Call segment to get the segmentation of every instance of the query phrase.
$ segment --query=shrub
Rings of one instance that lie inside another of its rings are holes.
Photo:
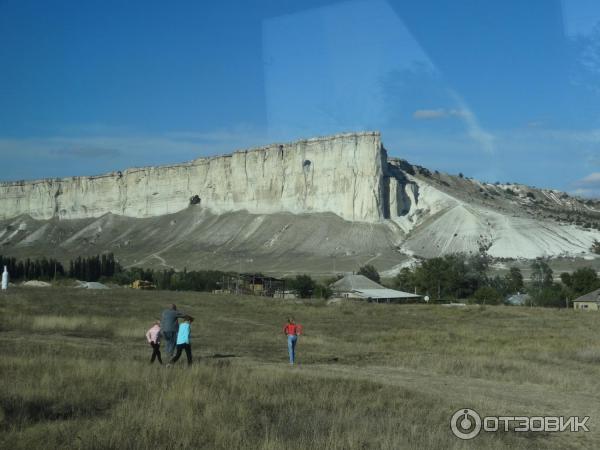
[[[600,254],[600,241],[596,240],[594,240],[590,249],[592,252],[596,254]]]
[[[541,259],[537,259],[532,262],[530,266],[531,270],[531,279],[533,284],[537,289],[541,289],[545,287],[551,287],[553,280],[553,271],[549,266],[547,262]]]
[[[333,291],[326,285],[322,284],[317,284],[315,288],[314,293],[315,297],[319,298],[328,299],[333,295]]]
[[[590,267],[584,267],[578,269],[571,274],[570,279],[570,285],[566,283],[565,284],[573,289],[573,291],[577,296],[585,294],[594,290],[600,287],[600,281],[595,270]],[[562,280],[562,273],[561,278]]]
[[[535,290],[530,294],[533,302],[536,306],[551,307],[557,307],[561,308],[566,306],[565,298],[568,298],[568,292],[562,285],[553,283],[552,285],[546,286]]]
[[[415,175],[415,171],[413,166],[407,161],[403,159],[399,159],[401,160],[398,160],[398,165],[400,169],[409,174],[414,176]]]
[[[420,174],[426,177],[431,177],[432,175],[432,174],[427,168],[420,166],[416,166]]]
[[[365,265],[360,268],[358,272],[359,275],[362,275],[378,283],[380,282],[380,276],[378,272],[373,265]]]
[[[511,267],[509,272],[505,276],[506,286],[508,290],[511,294],[522,291],[524,286],[522,273],[518,267]]]
[[[304,274],[305,275],[298,275],[290,284],[292,288],[300,298],[310,298],[313,294],[316,287],[315,281],[308,275]]]
[[[479,304],[500,304],[502,301],[502,297],[500,293],[494,288],[489,286],[484,286],[477,289],[473,295],[475,302]]]

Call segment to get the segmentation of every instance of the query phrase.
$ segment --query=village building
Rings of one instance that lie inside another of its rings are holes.
[[[518,293],[510,296],[506,298],[506,303],[511,305],[520,306],[527,305],[531,303],[531,297],[529,294],[525,293]]]
[[[577,298],[573,302],[573,308],[577,310],[600,310],[600,288]]]
[[[420,300],[423,296],[387,288],[362,275],[346,275],[345,277],[330,285],[335,297],[340,298],[350,298],[366,300],[372,302],[394,303],[405,302],[412,302]]]

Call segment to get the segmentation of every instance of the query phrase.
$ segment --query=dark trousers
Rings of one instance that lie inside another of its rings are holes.
[[[189,343],[185,343],[187,344],[177,344],[176,347],[176,352],[175,356],[171,359],[171,363],[175,363],[179,359],[181,355],[183,350],[185,350],[187,359],[188,365],[191,365],[192,361],[192,356],[191,347]]]
[[[156,358],[161,365],[162,363],[160,348],[160,344],[158,343],[151,342],[151,346],[153,350],[153,352],[151,358],[150,363],[153,363]]]
[[[164,331],[162,332],[163,338],[164,343],[165,341],[166,352],[170,355],[172,355],[175,349],[176,342],[177,336],[177,332],[175,331]]]

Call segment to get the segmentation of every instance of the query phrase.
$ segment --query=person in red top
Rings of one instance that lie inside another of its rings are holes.
[[[295,362],[295,348],[297,341],[298,337],[302,331],[302,327],[296,324],[294,319],[290,317],[287,323],[283,329],[283,333],[287,336],[288,346],[289,362],[292,366]]]

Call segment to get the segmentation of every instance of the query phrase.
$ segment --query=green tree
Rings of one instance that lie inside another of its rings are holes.
[[[360,268],[358,272],[359,275],[362,275],[378,283],[380,282],[380,276],[378,272],[373,265],[365,265]]]
[[[600,284],[596,271],[590,267],[584,267],[578,269],[572,273],[571,278],[571,284],[570,286],[575,294],[578,296],[585,294],[599,288]]]
[[[571,274],[567,272],[563,272],[560,276],[561,280],[562,283],[569,288],[572,287],[572,279]]]
[[[553,272],[547,263],[547,262],[541,259],[535,259],[531,264],[531,278],[534,288],[540,290],[546,287],[551,287],[553,282]]]
[[[480,287],[489,285],[490,281],[487,273],[489,266],[490,258],[485,251],[481,251],[480,253],[466,257],[463,256],[464,260],[465,274],[464,273],[465,280],[461,291],[457,298],[468,297],[472,295]]]
[[[503,298],[500,292],[494,288],[489,286],[483,286],[474,291],[473,298],[476,303],[483,304],[492,304],[494,305],[502,303]]]
[[[566,299],[569,295],[567,289],[560,284],[552,283],[552,284],[545,286],[540,289],[537,289],[530,293],[532,302],[535,306],[550,307],[560,307],[558,308],[566,307]]]
[[[340,274],[338,274],[334,276],[326,279],[323,283],[325,286],[329,286],[343,278],[344,278],[344,276]]]
[[[330,289],[328,285],[324,284],[317,284],[314,290],[314,293],[315,297],[319,298],[328,299],[333,295],[333,291]]]
[[[464,254],[453,254],[424,261],[414,272],[414,283],[420,292],[428,294],[433,298],[439,299],[443,297],[456,298],[468,298],[480,287],[489,283],[486,272],[489,264],[487,255],[484,253],[468,257]]]
[[[412,292],[416,289],[415,275],[414,271],[407,267],[403,267],[394,279],[394,287],[400,290],[407,292]]]
[[[316,284],[314,280],[308,275],[304,274],[305,275],[299,275],[290,283],[292,288],[297,294],[301,298],[310,298],[315,290]]]
[[[511,267],[509,271],[505,276],[507,293],[513,294],[519,292],[523,291],[524,286],[523,277],[521,271],[518,267]]]
[[[417,288],[420,292],[428,294],[431,297],[439,300],[447,291],[447,287],[450,283],[449,281],[451,268],[448,259],[438,257],[423,261],[423,262],[415,271],[414,277]]]

